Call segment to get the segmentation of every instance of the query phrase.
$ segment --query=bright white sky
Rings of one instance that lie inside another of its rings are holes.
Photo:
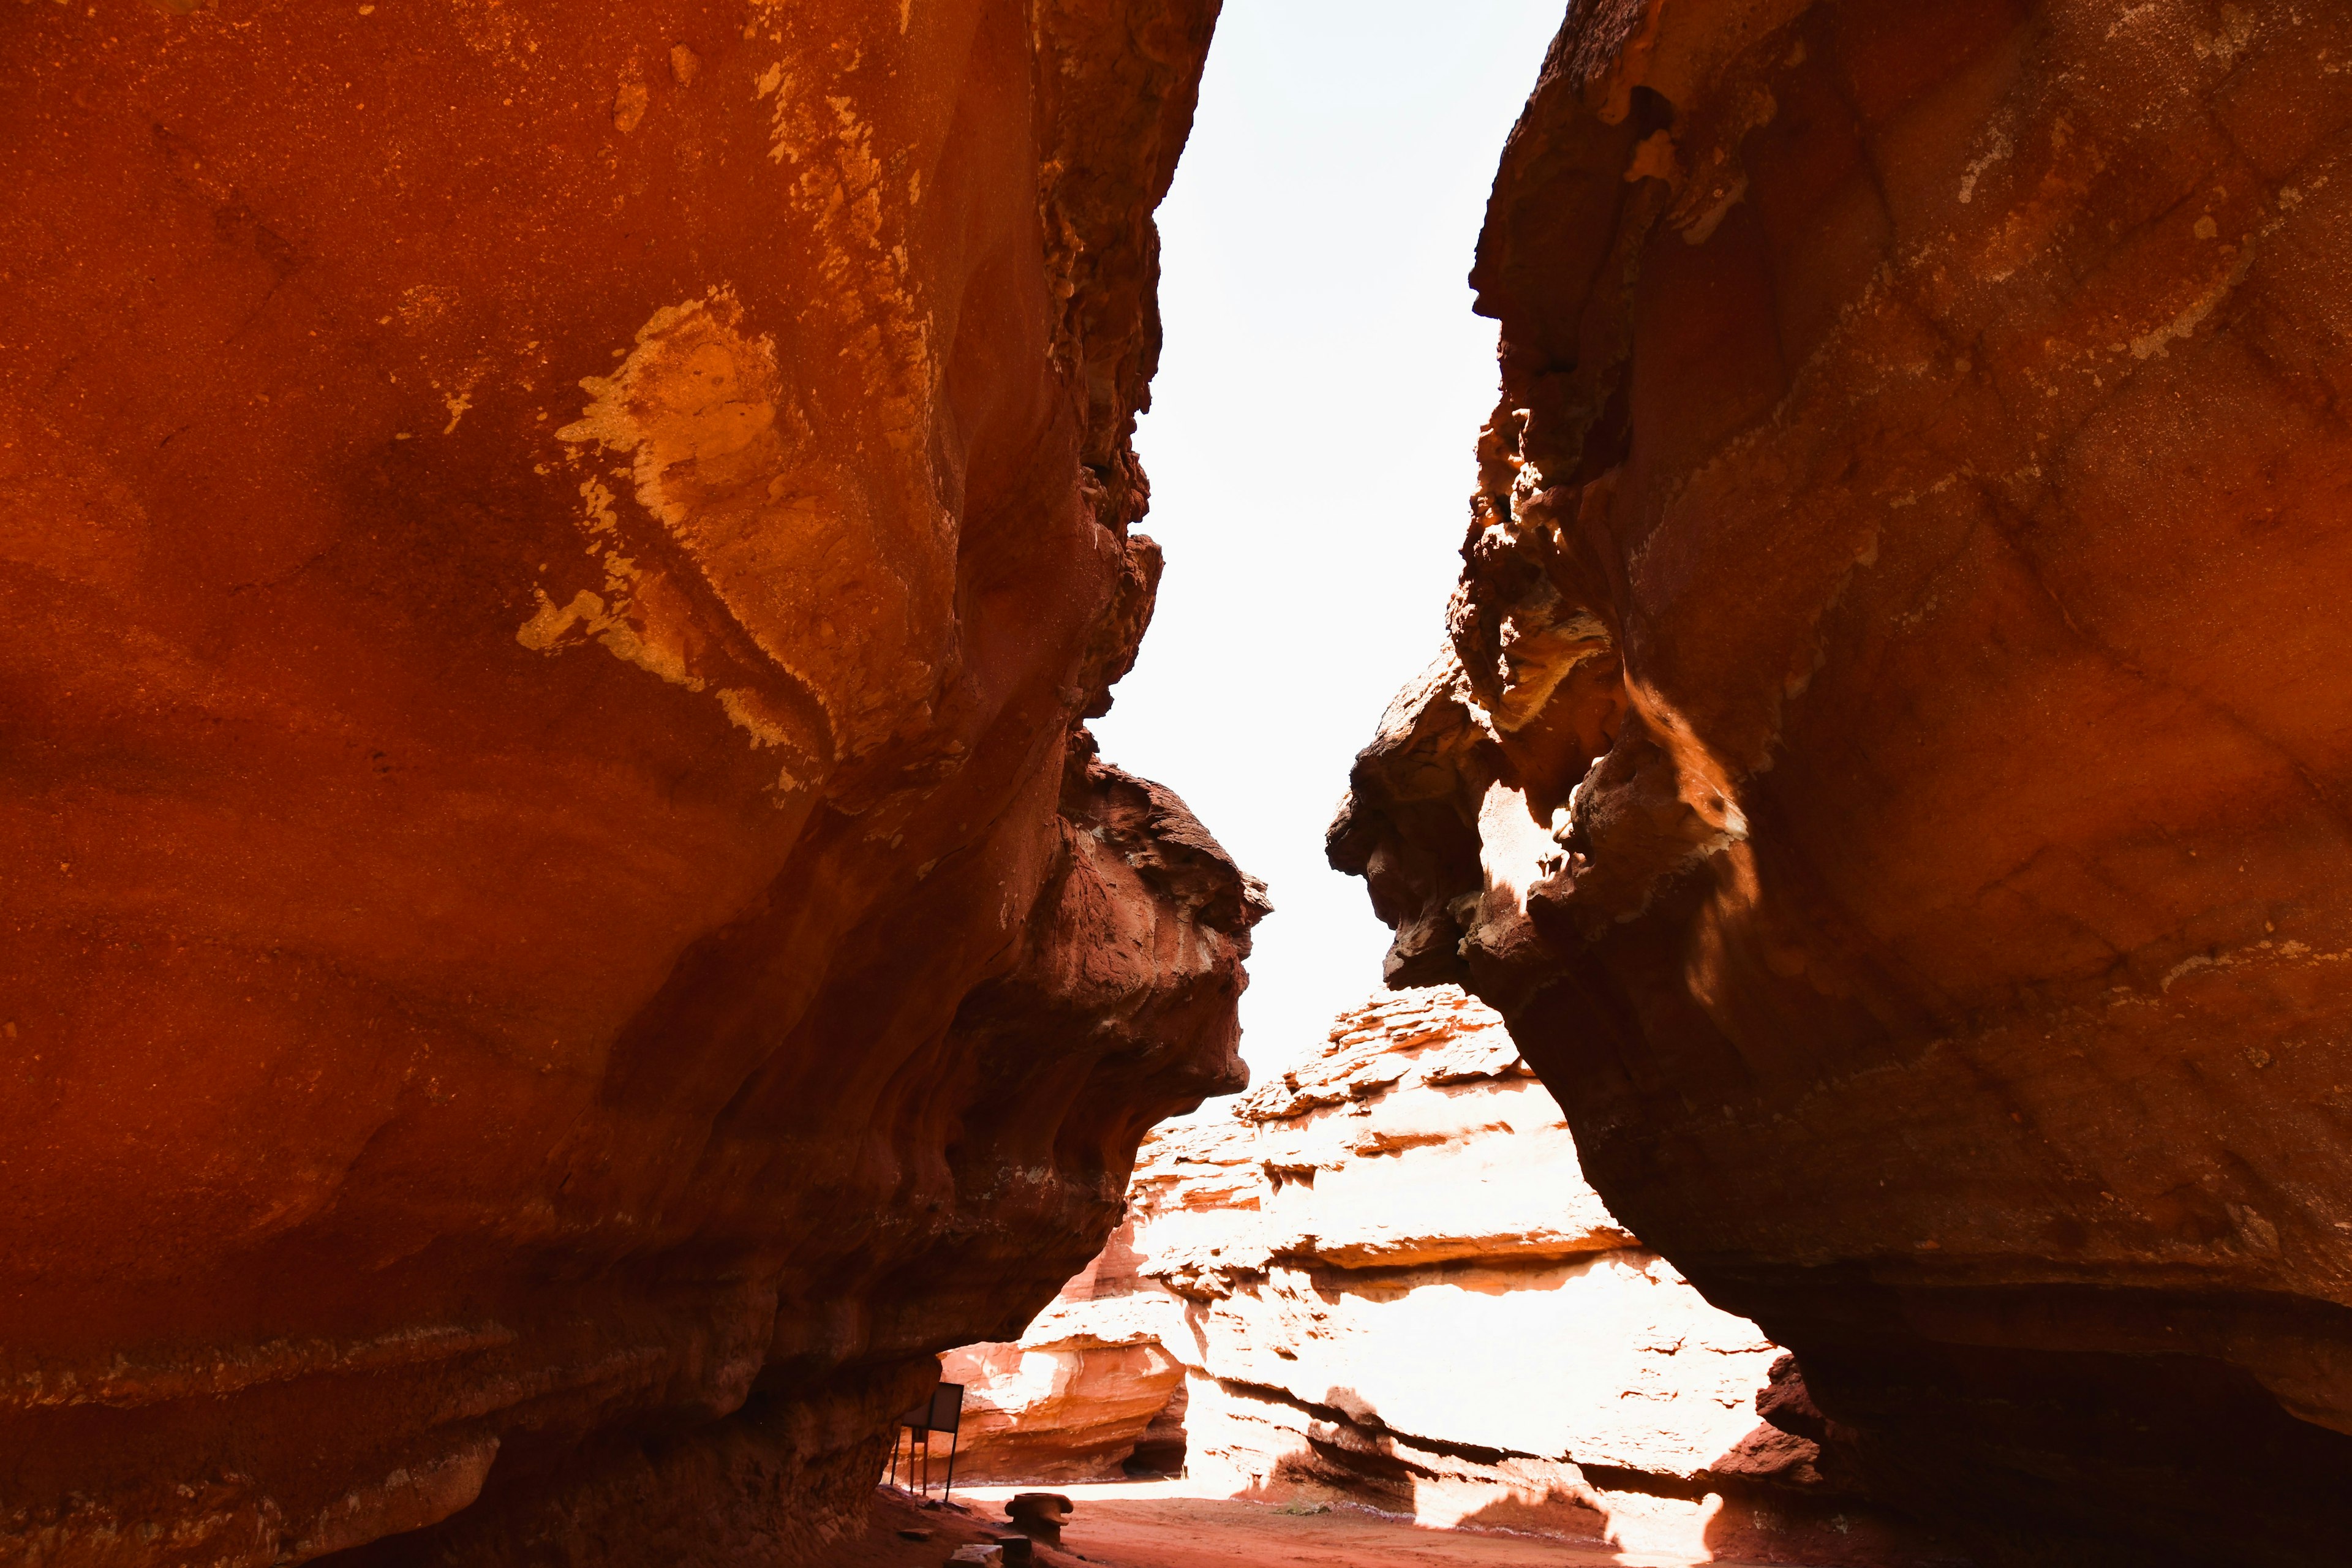
[[[1108,760],[1175,788],[1246,869],[1268,881],[1276,913],[1260,927],[1243,1008],[1244,1050],[1259,1079],[1321,1043],[1331,1016],[1376,992],[1388,933],[1372,917],[1360,883],[1327,869],[1321,840],[1352,761],[1393,691],[1436,653],[1475,477],[1473,441],[1496,395],[1494,323],[1473,316],[1465,279],[1498,155],[1565,10],[1559,0],[1226,0],[1206,68],[1198,117],[1160,221],[1166,351],[1137,444],[1153,485],[1149,531],[1169,555],[1155,621],[1110,715],[1094,723]]]

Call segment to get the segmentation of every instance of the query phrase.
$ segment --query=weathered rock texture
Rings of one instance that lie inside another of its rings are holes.
[[[382,1561],[786,1561],[863,1512],[890,1415],[931,1378],[935,1351],[1023,1323],[1108,1233],[1143,1129],[1240,1081],[1233,1008],[1258,895],[1171,795],[1097,763],[1081,724],[1133,657],[1158,573],[1128,437],[1157,353],[1151,220],[1186,131],[1215,0],[856,0],[571,6],[548,0],[161,0],[155,5],[11,6],[0,20],[0,839],[8,892],[0,962],[0,1557],[56,1566],[289,1563],[367,1543]]]
[[[1620,1225],[1581,1180],[1569,1130],[1493,1014],[1451,987],[1412,993],[1342,1016],[1322,1052],[1255,1092],[1230,1116],[1209,1114],[1150,1134],[1129,1193],[1130,1215],[1099,1261],[1013,1345],[977,1345],[942,1358],[948,1377],[972,1379],[978,1419],[966,1423],[967,1473],[1077,1479],[1119,1473],[1114,1428],[1133,1443],[1181,1375],[1183,1459],[1192,1482],[1239,1495],[1347,1497],[1444,1525],[1472,1521],[1610,1540],[1630,1548],[1770,1561],[1888,1564],[1931,1561],[1936,1554],[1860,1509],[1815,1442],[1759,1422],[1779,1352],[1752,1325],[1717,1310]]]
[[[1139,1271],[1149,1259],[1138,1247],[1144,1215],[1133,1203],[1129,1216],[1093,1261],[1069,1282],[1018,1340],[958,1347],[940,1357],[940,1377],[966,1387],[958,1474],[977,1481],[1045,1482],[1110,1479],[1151,1468],[1153,1458],[1165,1457],[1167,1470],[1181,1467],[1185,1369],[1160,1337],[1171,1327],[1169,1293]],[[1151,1183],[1146,1173],[1165,1164],[1153,1152],[1165,1137],[1148,1133],[1132,1191],[1139,1200]],[[1154,1430],[1174,1445],[1162,1457],[1152,1453]]]
[[[1788,1344],[1880,1492],[1946,1520],[2000,1561],[2333,1562],[2352,1523],[2352,448],[2340,403],[2352,380],[2352,10],[2316,5],[1615,0],[1575,5],[1503,159],[1473,280],[1501,328],[1504,397],[1486,432],[1448,658],[1397,701],[1358,764],[1331,845],[1398,931],[1389,970],[1403,984],[1460,978],[1493,1005],[1562,1102],[1595,1187],[1713,1300]]]

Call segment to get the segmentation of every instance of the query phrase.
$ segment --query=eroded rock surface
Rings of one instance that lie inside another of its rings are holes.
[[[383,1561],[788,1562],[862,1517],[889,1417],[930,1380],[935,1351],[1024,1322],[1114,1225],[1137,1138],[1161,1116],[1240,1085],[1233,1008],[1259,895],[1171,795],[1099,763],[1082,726],[1134,656],[1159,572],[1129,436],[1158,352],[1151,217],[1185,135],[1215,0],[876,0],[783,4],[166,0],[10,10],[0,23],[0,841],[8,889],[0,1007],[0,1557],[66,1567],[289,1563],[356,1547]]]
[[[1188,1480],[1216,1494],[1355,1500],[1435,1524],[1499,1524],[1684,1556],[1882,1567],[1938,1561],[1935,1549],[1863,1507],[1816,1440],[1759,1419],[1761,1402],[1802,1398],[1778,1350],[1750,1324],[1716,1310],[1617,1222],[1582,1180],[1568,1128],[1493,1013],[1450,986],[1380,1001],[1341,1017],[1322,1051],[1254,1092],[1229,1116],[1213,1111],[1149,1134],[1129,1193],[1129,1216],[1103,1255],[1015,1343],[972,1346],[942,1358],[946,1376],[972,1382],[963,1474],[1025,1479],[1115,1478],[1127,1456],[1111,1439],[1150,1440],[1148,1396],[1181,1398],[1162,1425],[1181,1427]],[[1164,1449],[1128,1468],[1173,1467]]]
[[[1445,657],[1398,700],[1358,763],[1331,846],[1397,931],[1389,970],[1400,984],[1460,979],[1493,1005],[1565,1106],[1593,1185],[1713,1300],[1790,1346],[1878,1493],[1952,1524],[1994,1561],[2328,1563],[2352,1526],[2352,694],[2340,598],[2352,575],[2352,452],[2340,405],[2352,364],[2352,12],[2291,5],[1627,0],[1573,6],[1500,169],[1473,281],[1501,329],[1504,396],[1479,445],[1481,477]]]
[[[940,1358],[940,1377],[966,1387],[957,1473],[974,1481],[1062,1482],[1117,1479],[1152,1468],[1157,1456],[1171,1472],[1182,1465],[1185,1367],[1160,1336],[1170,1327],[1166,1290],[1139,1271],[1150,1259],[1139,1245],[1143,1216],[1131,1212],[1095,1259],[1067,1282],[1050,1306],[1014,1341],[977,1343],[954,1349]],[[1147,1134],[1139,1171],[1156,1167],[1155,1133]],[[1165,1455],[1152,1453],[1154,1434],[1165,1439]]]

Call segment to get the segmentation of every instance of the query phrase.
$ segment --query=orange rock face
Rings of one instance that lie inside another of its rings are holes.
[[[349,5],[161,0],[156,5],[13,8],[0,25],[0,131],[13,197],[0,208],[1,847],[9,887],[0,993],[0,1554],[56,1565],[287,1563],[362,1545],[386,1560],[793,1558],[862,1511],[888,1416],[930,1378],[939,1348],[1013,1331],[1103,1240],[1145,1127],[1241,1079],[1233,1009],[1259,895],[1171,795],[1097,763],[1081,725],[1134,656],[1159,570],[1128,437],[1158,350],[1151,219],[1186,131],[1214,0],[566,5],[527,0]]]
[[[1331,847],[1398,931],[1390,970],[1400,984],[1461,976],[1497,1008],[1568,1111],[1587,1171],[1613,1210],[1720,1304],[1795,1350],[1821,1413],[1849,1438],[1880,1493],[1968,1532],[1992,1561],[2333,1561],[2352,1514],[2352,695],[2342,594],[2352,582],[2352,451],[2338,405],[2352,379],[2352,16],[2331,6],[1625,2],[1576,7],[1503,160],[1474,279],[1503,337],[1504,398],[1487,431],[1448,656],[1400,700],[1360,759]]]

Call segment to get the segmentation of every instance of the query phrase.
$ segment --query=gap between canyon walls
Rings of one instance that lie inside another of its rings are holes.
[[[1364,1507],[1433,1528],[1494,1528],[1539,1536],[1577,1558],[1607,1547],[1663,1561],[1808,1564],[1808,1568],[1948,1568],[1958,1554],[1869,1506],[1780,1351],[1749,1324],[1715,1309],[1614,1218],[1583,1180],[1565,1121],[1493,1013],[1451,986],[1392,994],[1339,1016],[1319,1049],[1302,1050],[1244,1097],[1157,1129],[1143,1141],[1123,1223],[1104,1250],[1013,1343],[968,1346],[941,1357],[943,1376],[966,1387],[959,1479],[1051,1486],[1179,1470],[1187,1491],[1285,1507]],[[1470,1541],[1422,1536],[1441,1552],[1475,1551]]]
[[[2352,449],[2335,404],[2352,372],[2352,171],[2347,168],[2352,16],[2312,5],[1630,0],[1574,6],[1502,160],[1473,282],[1501,331],[1504,395],[1479,442],[1480,481],[1444,657],[1393,705],[1357,764],[1329,847],[1394,928],[1393,984],[1462,980],[1495,1006],[1568,1111],[1588,1173],[1612,1209],[1721,1306],[1789,1345],[1880,1497],[1949,1528],[1992,1563],[2334,1562],[2352,1520],[2352,843],[2344,827],[2352,727],[2339,594],[2352,579]]]
[[[1132,661],[1160,573],[1129,437],[1158,355],[1153,222],[1188,128],[1215,0],[848,0],[819,6],[667,0],[595,13],[535,0],[354,6],[221,1],[11,10],[0,25],[0,128],[18,196],[0,216],[0,604],[10,623],[0,814],[15,927],[0,960],[11,1092],[0,1100],[0,1553],[61,1568],[289,1563],[340,1552],[375,1563],[806,1561],[862,1521],[890,1416],[929,1383],[939,1349],[1014,1331],[1103,1241],[1145,1128],[1242,1080],[1234,1008],[1262,894],[1171,794],[1102,763],[1084,726]]]

